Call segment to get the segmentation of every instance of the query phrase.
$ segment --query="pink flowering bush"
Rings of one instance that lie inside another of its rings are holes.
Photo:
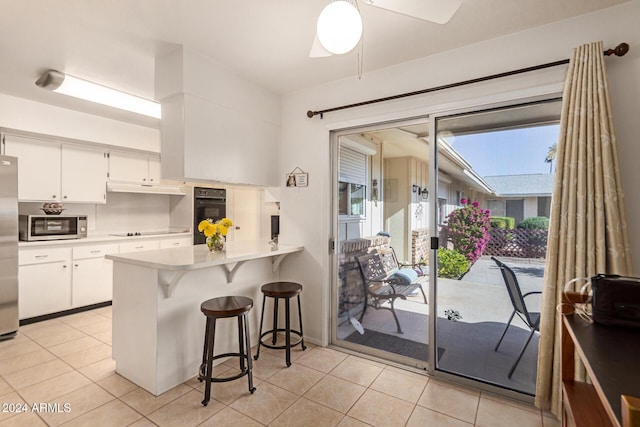
[[[491,211],[479,208],[478,202],[470,203],[466,198],[460,201],[463,206],[450,213],[447,218],[446,234],[452,243],[455,250],[465,255],[472,265],[483,253],[490,239],[489,230],[491,229],[489,216]]]

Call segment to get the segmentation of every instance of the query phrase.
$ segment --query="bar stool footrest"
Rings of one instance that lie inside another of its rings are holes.
[[[261,334],[259,341],[259,345],[272,349],[286,349],[286,345],[278,345],[268,344],[263,342],[263,338],[268,335],[273,336],[274,330],[269,330]],[[303,343],[303,337],[301,331],[291,330],[290,331],[291,334],[295,334],[298,338],[298,340],[290,343],[290,348],[292,348],[302,343]],[[278,328],[276,332],[286,332],[286,328]],[[302,347],[304,351],[307,347],[303,345]]]
[[[227,377],[211,377],[211,382],[227,382],[235,380],[247,375],[251,372],[246,366],[241,372],[235,375]],[[237,353],[225,353],[212,357],[212,360],[214,360],[225,357],[242,357],[247,361],[251,354]],[[198,378],[197,379],[201,382],[206,381],[207,377],[205,373],[206,367],[206,362],[200,365]],[[255,391],[255,387],[251,392]]]

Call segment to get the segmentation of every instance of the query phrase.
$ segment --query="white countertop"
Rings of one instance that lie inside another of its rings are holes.
[[[118,262],[163,270],[182,271],[199,269],[242,262],[255,259],[278,256],[283,256],[296,252],[302,251],[304,247],[300,245],[289,245],[279,244],[276,250],[266,241],[250,241],[248,242],[227,242],[225,252],[210,252],[205,244],[199,245],[136,252],[130,253],[105,255],[107,259]]]
[[[146,235],[138,236],[114,236],[110,234],[90,234],[87,238],[73,239],[38,241],[19,241],[19,247],[32,247],[41,246],[64,245],[73,245],[97,243],[119,243],[127,241],[160,239],[173,238],[190,237],[194,235],[189,231],[183,232],[175,232],[163,234]]]

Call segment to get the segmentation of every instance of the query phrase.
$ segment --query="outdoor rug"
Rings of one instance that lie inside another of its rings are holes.
[[[396,336],[365,329],[365,333],[361,334],[356,331],[347,336],[345,340],[354,343],[386,351],[426,362],[428,355],[428,345],[426,344],[409,340]],[[443,348],[438,348],[438,361],[442,356],[444,350]]]

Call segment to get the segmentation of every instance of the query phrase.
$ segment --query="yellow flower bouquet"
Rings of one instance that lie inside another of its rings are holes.
[[[227,218],[223,218],[214,222],[213,220],[209,219],[202,220],[198,225],[198,231],[203,233],[206,237],[206,243],[210,251],[222,251],[224,248],[225,239],[229,229],[233,224],[231,220]]]

